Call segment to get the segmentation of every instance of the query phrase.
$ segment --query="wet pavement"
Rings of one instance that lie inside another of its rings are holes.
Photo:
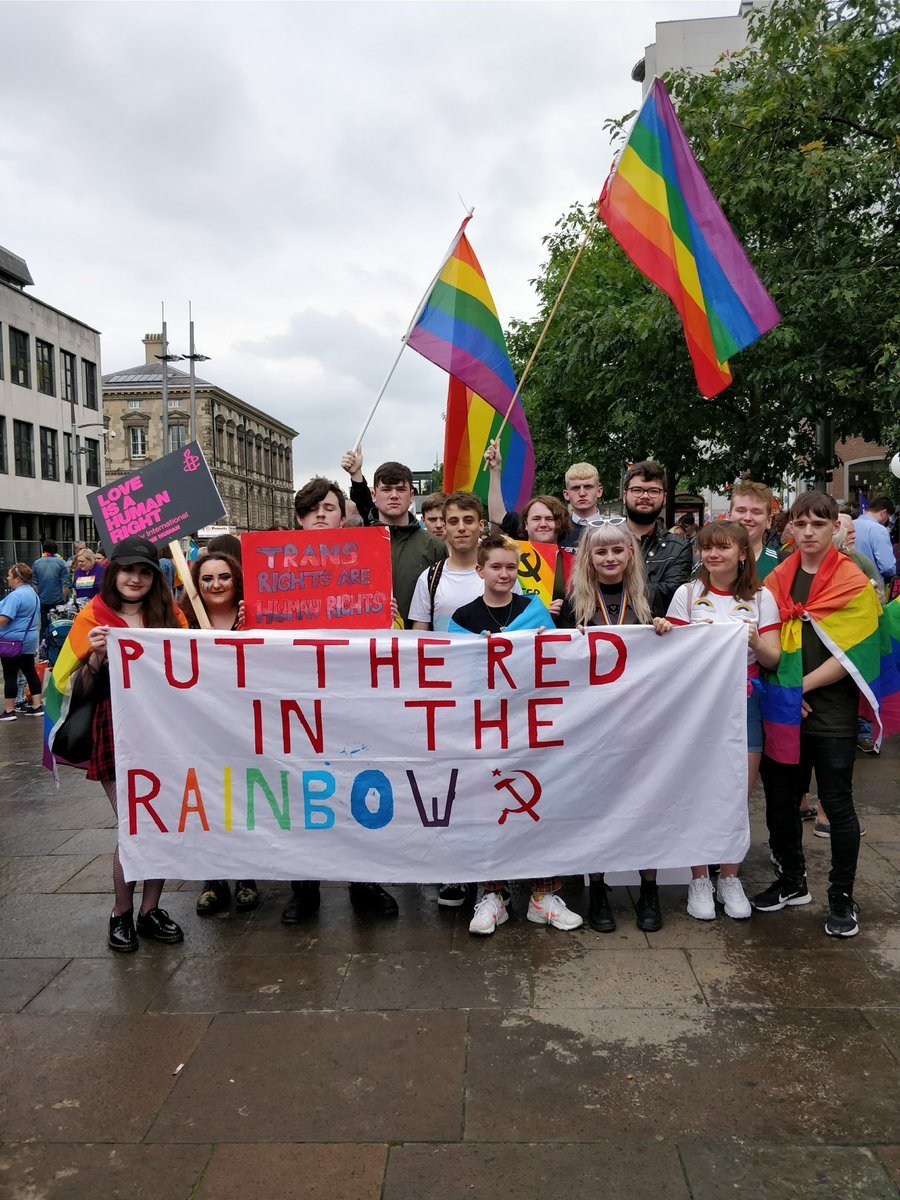
[[[539,928],[524,920],[525,892],[515,892],[516,916],[488,939],[468,935],[469,910],[440,911],[434,887],[396,887],[400,918],[386,920],[353,912],[344,885],[325,884],[321,914],[300,927],[280,925],[287,884],[260,883],[264,904],[252,915],[194,916],[197,883],[170,884],[162,903],[186,930],[181,946],[143,943],[137,954],[119,957],[105,949],[115,822],[100,786],[64,770],[60,792],[39,764],[39,722],[23,719],[0,730],[0,1200],[463,1200],[558,1200],[590,1195],[609,1200],[799,1200],[883,1200],[900,1196],[900,752],[896,739],[879,758],[858,757],[857,802],[865,827],[857,888],[862,933],[848,942],[827,939],[823,927],[829,843],[805,827],[813,905],[738,921],[697,922],[685,915],[685,888],[662,888],[665,926],[648,936],[634,928],[633,893],[616,888],[617,931],[610,935]],[[759,799],[753,805],[753,848],[742,873],[749,893],[772,880]],[[587,891],[573,879],[562,892],[570,906],[586,913]]]

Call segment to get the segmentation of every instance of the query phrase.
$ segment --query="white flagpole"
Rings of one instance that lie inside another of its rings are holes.
[[[410,334],[418,321],[432,291],[447,262],[453,253],[466,227],[474,212],[474,206],[468,212],[445,254],[434,276],[428,285],[402,338],[400,348],[380,388],[370,411],[354,444],[354,449],[359,450],[366,433],[397,366]]]

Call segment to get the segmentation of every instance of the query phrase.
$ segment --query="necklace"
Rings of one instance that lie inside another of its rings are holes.
[[[628,602],[627,591],[623,584],[618,600],[610,597],[605,597],[601,588],[597,587],[597,595],[598,607],[604,618],[602,624],[609,625],[624,625]]]
[[[495,624],[500,632],[506,632],[511,619],[514,599],[511,597],[506,613],[506,616],[502,624],[498,621],[492,608],[485,603],[485,607],[491,619]]]

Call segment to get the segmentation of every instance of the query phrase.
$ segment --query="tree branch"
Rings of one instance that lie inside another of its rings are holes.
[[[884,142],[892,142],[895,135],[883,133],[877,130],[859,124],[842,117],[825,114],[821,114],[821,120],[828,122],[845,126],[867,136],[875,138]]]

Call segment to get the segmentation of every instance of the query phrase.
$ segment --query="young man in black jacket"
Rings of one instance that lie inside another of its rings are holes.
[[[665,617],[670,602],[678,588],[690,578],[693,556],[691,543],[681,536],[668,532],[660,518],[666,504],[666,477],[664,469],[657,463],[646,460],[635,464],[626,472],[623,490],[623,500],[628,527],[640,544],[650,588],[651,615]]]

